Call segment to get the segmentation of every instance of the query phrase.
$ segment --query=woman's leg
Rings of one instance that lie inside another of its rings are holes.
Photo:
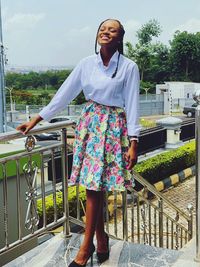
[[[96,226],[96,230],[97,246],[97,251],[101,253],[107,252],[108,251],[107,244],[107,239],[105,235],[104,222],[104,214],[103,210],[104,204],[104,192],[99,192],[101,193],[100,200],[99,212]]]
[[[86,223],[84,239],[79,251],[74,261],[81,265],[85,264],[91,250],[91,246],[93,242],[94,232],[95,234],[96,225],[98,218],[100,203],[101,197],[101,193],[103,192],[99,192],[91,190],[86,190],[86,194],[87,198],[86,203]]]

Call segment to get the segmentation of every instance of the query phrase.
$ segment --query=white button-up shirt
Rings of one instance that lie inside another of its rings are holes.
[[[120,54],[118,70],[116,75],[113,79],[111,75],[115,72],[118,56],[118,51],[116,51],[110,60],[108,66],[104,66],[100,53],[85,58],[81,60],[61,86],[49,104],[45,107],[42,110],[39,114],[44,120],[50,120],[54,115],[62,110],[83,90],[86,100],[90,99],[96,102],[104,105],[121,107],[126,109],[125,110],[127,120],[128,136],[138,136],[140,131],[138,110],[139,112],[139,84],[140,80],[138,68],[136,63]]]

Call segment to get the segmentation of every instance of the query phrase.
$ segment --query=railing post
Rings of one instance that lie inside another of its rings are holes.
[[[193,205],[191,204],[189,204],[187,208],[189,214],[190,220],[188,222],[188,241],[192,239],[193,235]]]
[[[77,207],[77,218],[79,221],[81,217],[80,214],[81,216],[80,211],[80,205],[79,190],[79,184],[77,184],[76,187],[76,193]]]
[[[63,209],[64,215],[66,219],[64,223],[63,224],[63,232],[66,237],[67,237],[70,235],[69,216],[69,212],[68,193],[68,164],[67,145],[67,139],[66,128],[63,128],[62,131],[62,155],[61,153],[62,159],[62,176],[63,194]]]
[[[163,200],[161,199],[159,199],[159,205],[158,203],[159,207],[159,247],[163,247]]]
[[[195,260],[199,262],[200,262],[200,211],[199,213],[200,205],[200,155],[199,157],[200,149],[200,90],[198,90],[194,93],[193,97],[194,99],[197,103],[197,105],[195,117],[195,129],[196,149],[196,256]]]
[[[127,190],[125,190],[122,194],[122,198],[123,202],[122,206],[123,214],[123,238],[124,240],[128,241],[128,228],[127,213]]]

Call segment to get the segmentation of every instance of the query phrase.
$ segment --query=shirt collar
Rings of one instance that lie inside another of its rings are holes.
[[[117,63],[117,61],[119,53],[117,50],[112,56],[109,62],[109,66],[111,62],[112,63],[113,61],[113,63]],[[99,64],[103,64],[103,63],[100,52],[97,54],[97,61]]]

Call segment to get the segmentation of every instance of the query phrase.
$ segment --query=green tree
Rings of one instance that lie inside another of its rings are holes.
[[[149,65],[150,64],[151,50],[149,45],[144,45],[136,44],[136,45],[134,48],[131,43],[127,42],[126,45],[128,49],[127,56],[132,59],[137,63],[140,70],[141,80],[142,82],[144,78],[144,73],[147,68]]]
[[[51,98],[48,92],[47,91],[43,91],[38,97],[41,101],[40,104],[48,104],[51,99]]]
[[[170,43],[171,47],[170,52],[170,59],[171,67],[173,75],[172,79],[178,79],[187,81],[188,80],[193,80],[195,75],[197,74],[196,71],[197,67],[199,67],[200,59],[200,33],[189,33],[186,31],[182,32],[178,31],[174,34],[173,40]],[[198,79],[199,81],[199,77],[195,77]]]
[[[152,50],[151,54],[149,67],[146,72],[146,80],[155,83],[162,83],[163,81],[170,80],[170,76],[169,57],[169,48],[165,45],[159,42],[160,43],[152,44]]]
[[[56,89],[58,89],[60,86],[69,75],[71,72],[71,70],[62,70],[60,71],[49,71],[40,73],[34,72],[30,72],[26,74],[16,73],[7,73],[5,79],[6,77],[6,85],[9,87],[13,87],[19,90],[35,89],[40,88],[52,87]]]
[[[141,81],[143,81],[145,72],[150,68],[151,61],[151,57],[155,54],[154,46],[152,42],[153,37],[158,37],[161,32],[161,28],[159,22],[154,19],[152,20],[151,20],[145,24],[137,31],[138,43],[134,46],[129,42],[126,43],[126,49],[127,47],[126,56],[133,60],[137,63],[140,70],[141,76]]]
[[[141,81],[140,86],[140,92],[143,94],[148,94],[146,93],[155,94],[155,86],[156,84],[152,82],[146,81],[148,82],[144,81]]]
[[[22,91],[16,90],[15,91],[13,98],[14,102],[17,104],[33,104],[33,94]]]
[[[147,45],[151,43],[153,37],[157,37],[159,36],[161,32],[161,28],[160,24],[157,20],[153,19],[151,19],[146,23],[137,31],[136,35],[138,39],[140,45]]]

